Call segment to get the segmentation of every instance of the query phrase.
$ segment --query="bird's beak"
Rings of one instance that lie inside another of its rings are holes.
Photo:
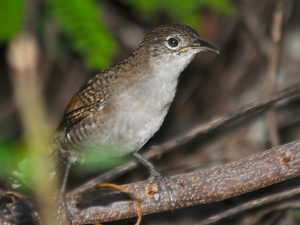
[[[191,47],[193,48],[209,51],[213,52],[217,54],[221,53],[220,52],[219,49],[215,46],[207,42],[200,39],[198,39],[194,42],[196,43]]]

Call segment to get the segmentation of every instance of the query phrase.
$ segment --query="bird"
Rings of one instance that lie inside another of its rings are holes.
[[[83,152],[93,148],[101,151],[105,149],[121,156],[130,154],[150,171],[150,177],[154,177],[160,180],[162,176],[153,164],[142,156],[139,151],[152,136],[159,130],[174,99],[177,87],[178,79],[181,73],[198,53],[202,51],[209,51],[219,54],[217,47],[201,39],[198,33],[189,26],[176,24],[158,26],[147,34],[134,52],[133,52],[124,60],[103,70],[99,73],[91,77],[71,99],[65,111],[62,121],[59,126],[55,138],[57,149],[57,154],[60,162],[71,165],[75,162],[82,160]],[[64,174],[65,181],[69,171]]]

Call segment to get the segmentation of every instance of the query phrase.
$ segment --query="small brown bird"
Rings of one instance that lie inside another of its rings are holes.
[[[138,152],[160,127],[174,98],[179,75],[191,61],[195,55],[201,51],[211,51],[215,53],[219,52],[216,47],[200,39],[196,31],[186,25],[164,25],[157,28],[147,34],[137,49],[126,59],[104,70],[87,81],[79,91],[72,98],[66,110],[56,136],[59,157],[67,162],[75,161],[83,157],[79,152],[91,149],[106,149],[120,155],[126,155],[132,153],[134,157],[148,168],[152,176],[160,179],[161,176],[151,163],[142,157]]]

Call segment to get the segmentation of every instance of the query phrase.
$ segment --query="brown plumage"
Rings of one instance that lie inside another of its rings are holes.
[[[181,72],[198,52],[202,50],[218,51],[213,46],[203,41],[201,41],[196,31],[184,25],[167,25],[158,27],[146,35],[143,41],[136,50],[125,60],[104,70],[87,81],[79,91],[72,98],[66,110],[56,136],[56,142],[59,156],[68,159],[71,153],[77,155],[78,149],[83,148],[87,149],[96,147],[100,149],[102,145],[107,145],[117,152],[121,155],[138,151],[159,128],[166,114],[175,94],[177,83],[177,79]]]
[[[145,36],[143,41],[136,50],[125,60],[104,70],[87,81],[71,100],[66,110],[62,121],[55,137],[57,162],[62,176],[63,175],[60,198],[63,199],[66,184],[71,162],[84,158],[79,152],[88,150],[107,151],[122,155],[131,153],[140,162],[147,167],[151,175],[159,183],[163,182],[168,191],[171,202],[173,202],[173,197],[166,178],[161,175],[150,162],[145,159],[137,152],[152,136],[160,127],[175,96],[178,78],[181,73],[197,53],[203,50],[208,50],[218,53],[217,49],[209,43],[202,41],[196,31],[189,27],[182,25],[165,25],[157,28]]]

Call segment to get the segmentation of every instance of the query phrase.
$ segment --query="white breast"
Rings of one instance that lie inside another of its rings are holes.
[[[110,142],[117,143],[122,148],[122,153],[134,152],[140,149],[153,135],[160,127],[175,96],[178,78],[182,71],[191,60],[193,56],[182,57],[170,64],[170,60],[166,59],[166,62],[161,61],[157,62],[152,65],[152,73],[147,80],[143,80],[137,83],[117,97],[116,116],[113,121],[110,122],[109,126],[111,127]]]
[[[123,92],[114,97],[114,116],[103,124],[105,132],[98,135],[94,139],[97,145],[106,145],[113,146],[114,149],[122,155],[137,151],[147,142],[160,127],[168,111],[170,105],[173,100],[175,95],[178,77],[182,71],[191,60],[193,56],[188,56],[177,59],[179,60],[170,64],[170,60],[156,62],[152,66],[151,75],[146,77],[148,78],[137,82]]]
[[[154,79],[155,80],[150,80],[146,83],[142,84],[138,84],[139,88],[134,86],[118,96],[119,100],[116,109],[116,117],[112,119],[109,125],[110,127],[110,140],[111,144],[116,143],[122,148],[122,152],[128,153],[129,152],[133,152],[139,150],[160,127],[168,111],[169,106],[173,99],[176,91],[177,81],[176,79],[166,84]]]

